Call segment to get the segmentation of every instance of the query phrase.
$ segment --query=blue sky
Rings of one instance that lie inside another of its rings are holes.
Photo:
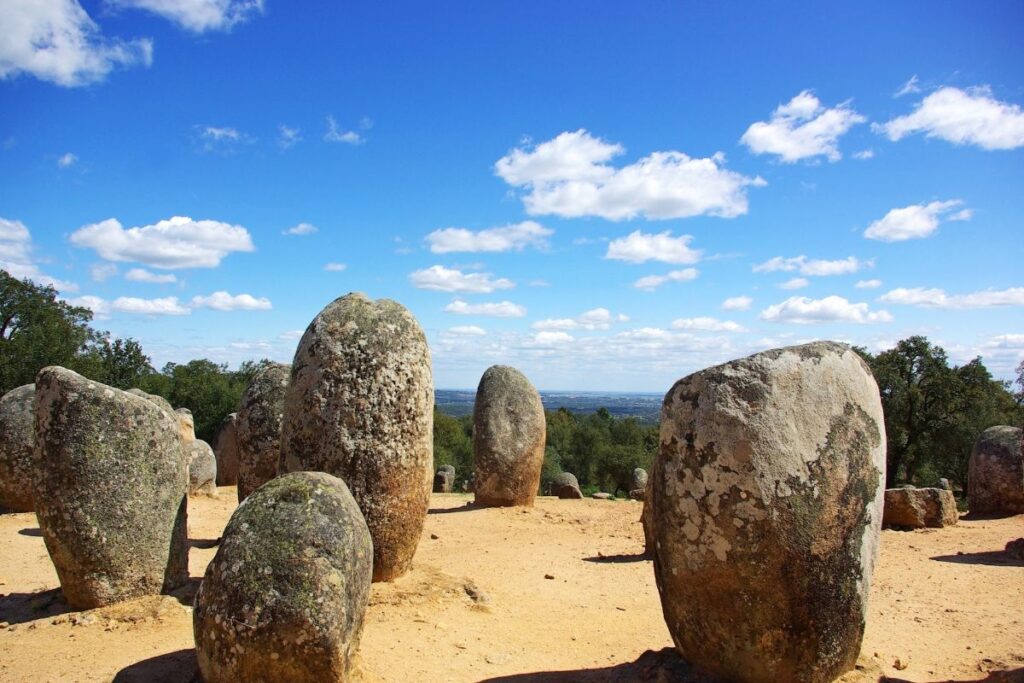
[[[690,371],[766,348],[826,337],[857,343],[878,351],[911,334],[926,334],[960,363],[980,354],[997,375],[1007,378],[1024,355],[1024,67],[1024,6],[1016,2],[861,3],[812,8],[805,3],[403,3],[366,5],[265,0],[0,0],[0,267],[57,286],[65,298],[94,309],[98,327],[139,340],[157,365],[204,356],[233,366],[247,358],[290,360],[300,332],[327,302],[352,290],[395,299],[415,313],[430,339],[438,388],[471,388],[491,363],[516,364],[542,389],[662,391]]]

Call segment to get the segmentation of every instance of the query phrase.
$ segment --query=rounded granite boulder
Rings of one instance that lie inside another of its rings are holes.
[[[373,551],[369,531],[357,505],[343,481],[323,472],[302,472],[279,476],[252,493],[236,510],[225,528],[217,554],[208,566],[194,603],[193,628],[200,671],[206,683],[254,683],[348,681],[353,657],[358,648],[370,591]]]
[[[197,439],[184,446],[189,464],[189,495],[197,495],[216,496],[217,463],[213,450],[205,441]]]
[[[239,461],[237,441],[237,413],[231,413],[224,418],[218,429],[214,442],[214,451],[216,459],[217,473],[217,485],[224,486],[236,485],[238,481]]]
[[[583,495],[579,487],[577,478],[572,473],[562,472],[552,478],[550,484],[550,494],[561,499],[582,499]]]
[[[1024,433],[1021,428],[1009,426],[994,426],[985,430],[974,445],[968,464],[968,509],[970,513],[987,514],[1015,514],[1024,512]]]
[[[79,609],[89,609],[140,596],[170,591],[187,581],[187,511],[188,467],[175,418],[149,400],[89,380],[60,366],[41,369],[36,380],[36,445],[33,457],[36,511],[42,534],[69,605]]]
[[[481,506],[532,506],[538,490],[545,452],[546,426],[544,411],[539,393],[521,372],[511,366],[495,365],[485,371],[479,383],[474,406],[473,425],[473,450],[475,465],[475,502]]]
[[[277,475],[281,443],[281,434],[285,400],[290,376],[290,365],[274,363],[266,366],[255,375],[241,398],[236,420],[236,438],[238,450],[238,474],[237,495],[240,503],[253,491]]]
[[[667,625],[681,656],[713,676],[743,683],[826,683],[854,667],[860,648],[882,514],[886,462],[884,423],[878,388],[869,369],[856,352],[843,344],[820,342],[768,351],[695,373],[677,382],[665,396],[661,415],[660,448],[652,470],[649,493],[655,576]]]
[[[438,469],[434,477],[433,484],[433,493],[449,493],[453,492],[456,473],[455,468],[451,465],[444,465]]]
[[[885,490],[883,518],[883,526],[910,529],[930,527],[936,528],[957,525],[959,517],[954,496],[952,491],[939,488],[925,488],[904,487]]]
[[[32,456],[35,440],[34,435],[35,419],[34,414],[35,384],[29,384],[11,390],[0,398],[0,508],[16,512],[32,512],[34,508],[32,490]]]
[[[406,308],[391,300],[372,301],[357,292],[340,298],[326,306],[309,325],[297,347],[286,399],[281,448],[281,472],[321,471],[336,475],[347,483],[365,518],[374,543],[373,581],[389,581],[405,573],[411,564],[425,522],[433,481],[433,411],[434,395],[430,353],[422,328]]]

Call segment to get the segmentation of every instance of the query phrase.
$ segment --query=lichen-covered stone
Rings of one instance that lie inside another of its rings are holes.
[[[985,430],[974,445],[969,461],[968,476],[968,508],[971,513],[990,514],[1015,514],[1024,512],[1024,448],[1022,428],[1009,426],[994,426]]]
[[[34,511],[32,489],[32,454],[34,446],[34,410],[35,384],[28,384],[11,390],[0,398],[0,508],[16,512],[29,512]]]
[[[644,556],[648,558],[653,558],[654,548],[654,535],[651,498],[651,480],[649,477],[647,485],[644,490],[643,506],[640,521],[644,536]]]
[[[958,521],[958,513],[954,496],[952,491],[939,488],[899,488],[885,490],[883,521],[883,527],[922,528],[928,527],[937,528],[956,525]]]
[[[169,591],[187,581],[186,497],[188,486],[188,465],[179,438],[178,426],[172,415],[149,400],[86,379],[62,367],[46,367],[36,377],[36,444],[33,455],[36,511],[42,534],[68,603],[77,609],[89,609],[144,595]]]
[[[880,396],[870,369],[851,348],[836,343],[821,342],[764,352],[690,375],[676,383],[663,400],[659,452],[652,470],[650,494],[655,573],[667,626],[682,657],[714,675],[737,682],[824,683],[853,668],[859,651],[882,514],[886,442]]]
[[[185,446],[189,467],[189,495],[197,495],[216,496],[217,463],[213,450],[205,441],[197,439]]]
[[[240,503],[253,491],[277,475],[281,444],[282,421],[291,368],[286,364],[274,363],[266,366],[255,375],[241,398],[236,421],[236,438],[238,450],[238,473],[237,496]]]
[[[475,464],[475,500],[477,504],[491,506],[532,506],[538,490],[545,449],[546,425],[543,406],[538,392],[521,372],[511,366],[495,365],[485,371],[480,381],[476,395],[473,420],[473,449]]]
[[[183,407],[175,409],[175,414],[178,420],[181,440],[183,445],[187,446],[191,443],[196,440],[194,422],[194,418],[190,410]]]
[[[438,469],[434,477],[433,484],[433,493],[452,493],[454,486],[455,475],[456,473],[454,467],[450,465],[445,465]]]
[[[222,421],[214,441],[214,451],[216,459],[217,475],[217,485],[222,486],[236,485],[238,481],[239,459],[237,441],[237,430],[236,425],[237,413],[231,413]]]
[[[407,572],[419,541],[429,505],[433,473],[433,415],[434,393],[429,349],[422,328],[408,310],[396,302],[384,299],[373,301],[358,293],[341,297],[324,308],[311,323],[298,344],[285,409],[281,451],[281,471],[321,470],[338,476],[346,481],[366,520],[374,544],[374,581],[389,581]]]
[[[199,667],[205,683],[255,683],[348,681],[353,656],[358,648],[369,597],[373,553],[369,531],[357,505],[343,481],[320,471],[285,474],[260,487],[237,508],[224,531],[218,552],[208,566],[195,600],[193,623]]]
[[[578,480],[572,473],[562,472],[552,478],[550,485],[550,494],[561,499],[582,499],[583,495],[579,487]]]
[[[173,407],[169,401],[163,397],[159,395],[149,393],[137,388],[132,388],[127,390],[127,393],[144,398],[152,402],[171,415],[170,416],[176,420],[178,419],[176,415]]]
[[[630,491],[638,489],[642,490],[646,488],[649,477],[647,471],[642,468],[637,468],[633,469]]]

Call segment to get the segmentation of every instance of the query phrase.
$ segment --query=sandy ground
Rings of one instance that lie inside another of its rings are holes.
[[[468,496],[435,494],[412,572],[394,583],[374,585],[361,648],[361,677],[366,681],[500,681],[510,683],[697,680],[674,654],[662,616],[650,562],[641,558],[640,503],[539,498],[534,509],[476,509],[466,506]],[[1000,519],[964,520],[954,528],[909,532],[884,531],[859,669],[843,681],[1024,681],[1024,564],[1001,552],[1008,539],[1024,536],[1024,515]],[[196,670],[190,604],[206,565],[217,551],[214,545],[234,507],[235,489],[222,486],[218,499],[196,498],[189,502],[191,584],[173,596],[152,597],[88,612],[72,612],[61,598],[57,580],[32,514],[0,514],[0,681],[191,681]]]

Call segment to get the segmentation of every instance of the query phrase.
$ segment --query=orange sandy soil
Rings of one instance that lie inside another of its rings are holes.
[[[466,506],[468,495],[435,495],[411,573],[390,584],[374,584],[361,646],[360,679],[373,682],[500,681],[511,683],[699,680],[670,650],[671,641],[663,620],[650,562],[641,558],[640,503],[540,498],[533,509],[476,509]],[[962,520],[957,527],[911,532],[884,531],[860,663],[843,681],[1024,681],[1024,564],[1001,551],[1009,539],[1024,536],[1024,515],[1000,519]],[[234,487],[221,487],[218,498],[193,498],[189,512],[191,582],[174,596],[151,597],[86,612],[72,611],[63,601],[33,514],[0,514],[0,681],[192,681],[196,670],[190,603],[220,534],[236,504]]]

